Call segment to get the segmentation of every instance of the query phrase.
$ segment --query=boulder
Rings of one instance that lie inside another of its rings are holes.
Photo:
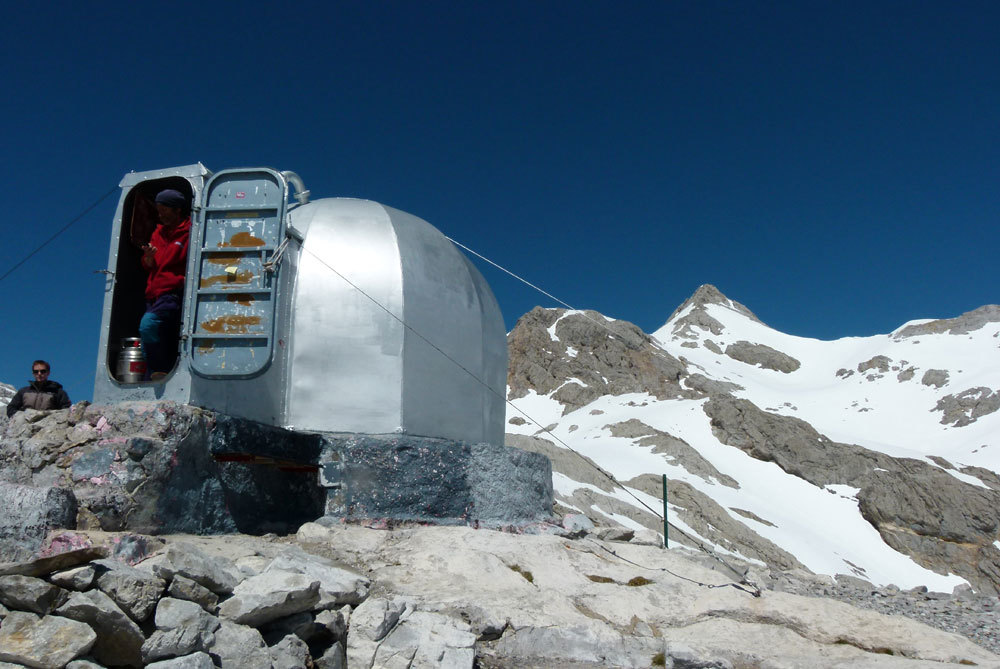
[[[161,578],[168,581],[178,574],[199,584],[216,594],[225,595],[232,593],[238,581],[233,573],[238,571],[231,562],[210,557],[192,544],[171,544],[166,553],[165,559],[154,567],[154,573]]]
[[[253,669],[270,667],[271,658],[266,645],[260,632],[252,627],[238,624],[227,620],[221,620],[220,626],[214,635],[214,639],[208,650],[210,655],[222,669]]]
[[[58,615],[85,623],[97,633],[97,639],[93,649],[94,658],[107,665],[138,665],[142,663],[141,649],[146,637],[137,624],[106,594],[98,590],[91,590],[86,592],[76,592],[71,595],[68,601],[57,610]]]
[[[621,527],[598,527],[590,534],[596,538],[603,541],[616,542],[627,542],[633,539],[635,535],[635,530]]]
[[[257,467],[225,459],[231,454],[254,454],[263,447],[273,458],[278,451],[307,459],[314,455],[307,448],[316,435],[306,435],[171,402],[125,402],[108,406],[76,405],[70,410],[44,412],[24,411],[0,426],[0,467],[3,481],[44,489],[55,486],[72,489],[77,505],[67,519],[37,519],[38,512],[16,515],[14,525],[0,525],[0,549],[18,549],[21,553],[0,559],[21,560],[28,556],[50,527],[63,527],[110,531],[134,531],[147,534],[184,533],[199,534],[278,531],[291,532],[300,524],[323,513],[323,493],[313,478],[271,467]],[[29,506],[38,507],[35,501],[25,498]],[[0,507],[11,507],[4,500]]]
[[[214,664],[211,657],[206,652],[197,652],[192,654],[167,660],[158,661],[146,665],[147,669],[214,669]]]
[[[170,584],[168,591],[169,596],[177,599],[190,601],[198,604],[201,608],[210,613],[214,612],[218,604],[218,596],[203,586],[192,580],[180,574],[175,574]]]
[[[301,574],[275,569],[243,581],[233,591],[233,596],[219,606],[219,617],[238,623],[256,626],[296,613],[311,610],[319,600],[319,581]]]
[[[289,549],[275,557],[263,573],[271,571],[281,571],[302,574],[312,580],[318,581],[320,598],[315,608],[328,609],[342,606],[346,604],[355,606],[367,597],[371,583],[367,577],[324,558],[306,553],[300,549]]]
[[[106,559],[95,563],[104,571],[98,578],[97,585],[100,590],[111,597],[128,615],[138,622],[145,621],[156,607],[165,587],[165,581],[146,572],[120,563],[114,560]]]
[[[141,650],[142,661],[147,664],[159,660],[183,656],[208,650],[214,642],[214,634],[194,629],[181,628],[166,630],[156,630],[143,644]]]
[[[197,603],[167,597],[163,597],[156,606],[155,623],[157,629],[167,631],[177,629],[182,629],[207,634],[216,632],[220,625],[220,620],[202,609]]]
[[[0,575],[18,574],[28,576],[44,576],[58,570],[74,567],[96,559],[107,557],[109,552],[106,547],[100,546],[73,547],[54,550],[50,542],[47,552],[52,552],[56,554],[24,562],[8,564],[0,566]]]
[[[346,654],[348,667],[373,665],[380,643],[398,623],[407,606],[406,599],[388,599],[381,597],[370,597],[352,612],[350,630],[347,640]]]
[[[568,514],[563,517],[561,525],[566,531],[566,535],[571,536],[584,536],[590,531],[594,529],[595,525],[591,519],[582,514]]]
[[[97,567],[92,564],[87,564],[82,566],[68,569],[54,573],[49,576],[49,580],[53,583],[69,590],[78,591],[83,591],[88,589],[92,586],[97,575]]]
[[[802,364],[794,358],[771,347],[761,344],[757,344],[742,340],[729,345],[725,350],[725,355],[735,360],[751,365],[787,374],[796,371]]]
[[[77,502],[74,493],[67,488],[55,487],[36,487],[5,482],[0,482],[0,509],[5,510],[0,516],[0,561],[17,562],[31,559],[41,547],[50,530],[58,528],[76,528]],[[0,456],[0,468],[4,464]]]
[[[68,592],[44,580],[32,577],[16,575],[0,576],[0,601],[9,608],[29,611],[43,615],[53,611],[69,597]]]
[[[306,643],[296,636],[291,634],[269,648],[273,669],[300,669],[311,664],[311,656]]]
[[[97,635],[89,626],[83,623],[58,616],[48,615],[41,617],[31,613],[13,611],[6,616],[0,629],[0,661],[43,669],[63,667],[72,660],[85,654],[93,647]]]
[[[947,384],[949,380],[949,373],[947,370],[929,369],[922,375],[921,383],[926,386],[933,386],[936,388],[940,388]]]
[[[639,667],[649,666],[659,644],[651,638],[633,640],[629,647],[621,643],[621,638],[611,631],[598,625],[581,624],[548,627],[530,626],[511,629],[493,645],[490,652],[505,658],[516,666],[593,666]],[[711,666],[696,664],[692,667]]]

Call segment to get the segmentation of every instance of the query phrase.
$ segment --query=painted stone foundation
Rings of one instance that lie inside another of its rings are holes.
[[[449,524],[485,524],[490,526],[538,521],[551,517],[553,498],[551,464],[545,455],[489,444],[470,444],[437,439],[395,435],[323,435],[320,482],[327,490],[326,515],[350,519],[387,518]]]
[[[81,402],[66,410],[43,412],[28,410],[0,420],[0,501],[19,512],[0,516],[0,561],[23,559],[37,551],[47,531],[58,528],[151,534],[293,533],[304,523],[326,516],[350,519],[384,519],[452,524],[518,525],[548,518],[552,510],[551,465],[546,457],[505,447],[396,435],[360,435],[300,433],[171,402],[128,402],[102,407]]]

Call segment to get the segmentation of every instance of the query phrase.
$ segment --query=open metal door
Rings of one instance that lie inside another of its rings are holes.
[[[268,265],[285,236],[287,185],[285,178],[277,171],[266,168],[224,170],[215,174],[206,184],[201,210],[198,215],[200,230],[195,267],[197,275],[193,288],[194,315],[189,321],[191,369],[198,375],[211,378],[249,378],[261,373],[269,366],[273,355],[276,312],[277,268]]]

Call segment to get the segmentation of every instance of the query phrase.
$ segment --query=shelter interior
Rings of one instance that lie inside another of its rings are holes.
[[[113,293],[107,364],[109,375],[121,381],[117,374],[117,359],[123,348],[122,342],[124,338],[138,337],[140,321],[145,311],[145,292],[147,273],[141,264],[142,247],[148,243],[158,222],[157,212],[154,202],[156,195],[164,189],[174,189],[186,195],[190,201],[193,193],[190,183],[184,178],[175,176],[145,181],[133,187],[125,197],[123,205],[116,265],[113,269],[115,286]],[[168,377],[176,370],[176,361]]]

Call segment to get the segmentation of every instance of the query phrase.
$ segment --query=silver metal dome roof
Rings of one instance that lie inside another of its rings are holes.
[[[315,201],[291,211],[289,229],[302,239],[292,291],[285,424],[297,429],[365,433],[400,433],[502,444],[507,360],[505,328],[496,299],[482,275],[443,234],[424,220],[371,201],[336,198]]]

